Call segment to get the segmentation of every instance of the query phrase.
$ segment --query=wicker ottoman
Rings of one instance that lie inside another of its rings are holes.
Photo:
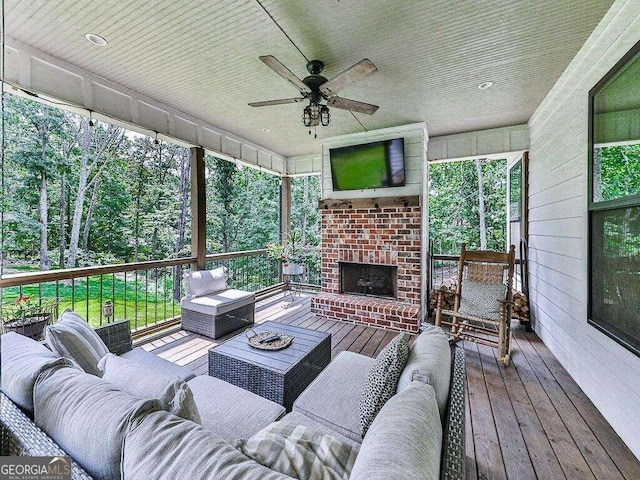
[[[277,351],[260,350],[250,346],[245,335],[240,334],[209,350],[209,374],[257,394],[282,405],[290,412],[295,400],[331,361],[331,334],[273,322],[267,322],[253,328],[256,332],[269,331],[277,331],[294,337],[293,342],[287,348]]]
[[[181,308],[182,326],[184,330],[200,334],[215,339],[219,338],[241,328],[254,324],[255,298],[254,293],[237,290],[229,289],[221,292],[188,299],[183,299]]]

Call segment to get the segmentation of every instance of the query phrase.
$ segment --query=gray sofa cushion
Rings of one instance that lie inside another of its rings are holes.
[[[400,333],[379,353],[367,375],[365,382],[359,396],[359,411],[363,437],[383,405],[396,393],[398,381],[407,362],[409,351],[408,343],[405,334]]]
[[[196,376],[192,371],[187,368],[177,365],[158,356],[148,352],[139,347],[122,354],[121,357],[137,362],[142,365],[161,370],[163,372],[178,376],[185,381],[188,381]]]
[[[181,301],[181,307],[193,311],[214,316],[220,315],[245,306],[255,303],[255,293],[233,289],[225,290],[192,298],[186,297]]]
[[[488,284],[467,279],[462,284],[462,294],[458,311],[460,313],[489,319],[495,321],[499,321],[500,307],[498,300],[506,300],[506,286],[503,284]]]
[[[174,375],[109,353],[98,362],[98,367],[103,373],[102,378],[130,395],[142,399],[158,399],[162,404],[164,409],[177,416],[196,422],[201,423],[200,416],[191,391],[185,381]]]
[[[447,336],[440,327],[429,325],[415,340],[410,350],[408,360],[398,383],[397,391],[399,392],[408,387],[415,373],[428,377],[428,383],[434,387],[441,418],[445,416],[451,378],[451,350]]]
[[[412,382],[410,386],[392,397],[383,407],[371,425],[363,441],[351,475],[350,480],[438,480],[439,474],[443,432],[433,388],[429,385],[419,382]]]
[[[248,456],[254,459],[261,464],[296,479],[303,480],[348,480],[359,449],[350,442],[345,442],[331,435],[325,434],[305,425],[294,425],[283,422],[274,422],[248,439],[236,442],[235,446]]]
[[[357,442],[362,442],[362,436],[359,412],[359,402],[358,398],[368,373],[374,361],[372,358],[352,352],[341,352],[320,374],[299,397],[294,404],[293,411],[301,413],[314,420],[326,425],[337,432]]]
[[[292,425],[303,425],[312,428],[321,433],[331,435],[340,440],[351,444],[351,445],[359,447],[362,439],[359,441],[347,437],[334,430],[325,424],[312,419],[299,412],[293,411],[283,417],[280,421]]]
[[[285,407],[241,388],[216,378],[207,376],[198,376],[186,383],[190,388],[199,411],[202,425],[226,440],[232,441],[238,438],[248,438],[271,423],[281,418],[285,413]]]
[[[39,374],[47,369],[57,365],[72,365],[71,361],[61,357],[33,339],[24,336],[14,332],[9,332],[1,335],[0,340],[1,363],[0,388],[11,400],[22,408],[29,412],[33,412],[33,393],[34,385]]]
[[[163,411],[151,413],[136,427],[126,435],[123,446],[122,469],[122,480],[139,480],[143,479],[164,480],[184,479],[195,480],[246,480],[250,479],[271,480],[290,480],[290,477],[275,472],[247,457],[229,443],[214,433],[201,426]]]
[[[98,361],[109,352],[107,346],[89,324],[77,314],[71,311],[65,311],[55,323],[46,327],[46,341],[51,350],[62,356],[70,359],[86,372],[98,376],[102,375],[97,366]]]
[[[34,389],[35,423],[51,437],[71,456],[97,480],[119,478],[122,441],[129,427],[150,412],[162,409],[161,403],[156,400],[140,400],[125,393],[99,378],[68,367],[58,367],[44,372],[38,378]]]

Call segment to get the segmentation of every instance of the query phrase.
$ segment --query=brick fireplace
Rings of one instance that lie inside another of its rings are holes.
[[[321,214],[322,260],[322,293],[312,299],[312,311],[331,318],[416,333],[420,325],[421,283],[421,208],[418,196],[344,200],[325,200],[320,203]]]

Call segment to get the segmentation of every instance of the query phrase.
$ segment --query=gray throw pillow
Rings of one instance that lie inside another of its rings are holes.
[[[86,372],[98,376],[102,374],[96,366],[100,359],[110,352],[102,340],[86,321],[72,311],[65,311],[55,324],[47,326],[46,333],[46,341],[52,351],[63,357],[70,359]]]
[[[414,380],[407,388],[399,392],[388,401],[376,417],[363,441],[349,480],[419,480],[440,478],[440,461],[442,449],[443,432],[435,398],[435,392],[431,386]]]
[[[359,405],[360,421],[362,429],[362,436],[364,437],[369,427],[382,407],[396,392],[398,381],[407,361],[409,353],[408,343],[405,334],[401,333],[394,338],[378,355],[368,374],[359,397]]]
[[[141,399],[158,399],[166,411],[179,417],[198,423],[202,423],[192,392],[186,382],[179,377],[131,361],[108,352],[98,363],[98,368],[102,372],[102,379],[117,387],[122,391]]]
[[[95,376],[67,367],[55,367],[47,370],[38,377],[34,389],[34,422],[89,473],[95,480],[111,480],[119,478],[123,440],[126,433],[150,412],[161,410],[161,404],[156,400],[140,400]],[[148,441],[153,443],[153,438],[149,436]]]
[[[411,347],[407,363],[398,382],[397,393],[408,387],[417,374],[423,382],[432,385],[435,391],[439,409],[442,419],[446,413],[446,409],[449,396],[451,373],[451,350],[448,338],[441,328],[433,325],[428,325],[420,335],[416,338]]]
[[[244,454],[271,469],[295,479],[304,480],[348,480],[359,450],[355,445],[320,432],[308,426],[290,424],[279,421],[271,424],[255,434],[247,440],[239,440],[236,445]]]
[[[219,267],[212,270],[187,271],[183,274],[188,298],[192,298],[215,293],[228,289],[227,280],[228,276],[226,267]]]
[[[46,370],[55,366],[66,365],[73,365],[69,360],[61,357],[38,342],[32,339],[14,332],[7,332],[0,336],[1,367],[0,388],[12,401],[28,412],[33,412],[33,393],[34,385],[39,374]]]
[[[159,399],[166,411],[180,417],[201,424],[201,419],[192,392],[186,382],[177,376],[155,369],[109,353],[98,362],[98,368],[103,372],[102,379],[129,394],[140,399]]]
[[[226,480],[291,480],[290,478],[261,465],[235,448],[230,443],[206,428],[163,411],[148,414],[141,423],[128,432],[122,445],[122,468],[120,476],[112,477],[124,480],[140,480],[144,479],[163,480],[187,479]]]
[[[503,284],[487,284],[470,280],[464,280],[462,288],[462,294],[458,311],[460,313],[488,319],[495,321],[499,321],[500,307],[498,300],[506,300],[506,286]]]

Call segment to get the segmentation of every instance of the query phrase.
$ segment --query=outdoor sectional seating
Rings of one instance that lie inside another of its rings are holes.
[[[215,339],[254,323],[255,303],[255,293],[234,289],[229,289],[227,283],[227,267],[219,267],[212,270],[186,271],[183,276],[187,292],[181,303],[182,329]]]
[[[36,414],[15,404],[15,384],[3,374],[0,417],[1,455],[71,456],[74,461],[73,478],[109,478],[100,473],[111,467],[125,478],[171,479],[186,471],[193,478],[234,480],[260,478],[283,480],[291,478],[261,465],[233,446],[234,439],[247,438],[276,420],[285,425],[304,425],[359,447],[350,480],[440,478],[465,479],[464,422],[464,351],[443,341],[440,328],[430,327],[415,340],[396,393],[384,406],[363,438],[359,435],[357,415],[358,392],[374,360],[348,351],[341,353],[298,398],[291,412],[286,415],[282,406],[212,377],[198,376],[187,381],[199,411],[202,425],[173,415],[162,409],[157,400],[137,400],[96,376],[81,372],[30,339],[2,335],[2,372],[15,372],[18,364],[22,373],[32,377],[39,372],[33,396]],[[132,352],[127,322],[119,322],[96,329],[111,351]],[[44,409],[63,410],[72,402],[74,418],[48,423],[42,416]],[[104,400],[85,406],[73,389]],[[84,422],[87,428],[65,433],[64,425]],[[180,368],[161,359],[152,361],[157,368]],[[99,453],[90,454],[94,436],[101,445]],[[108,435],[106,430],[122,423],[127,427]],[[95,465],[110,456],[116,466]],[[50,430],[50,423],[62,426],[62,430]],[[79,449],[76,436],[86,436]],[[117,423],[113,417],[118,415],[127,422]],[[43,424],[50,436],[37,427]],[[137,353],[140,360],[149,354]]]

